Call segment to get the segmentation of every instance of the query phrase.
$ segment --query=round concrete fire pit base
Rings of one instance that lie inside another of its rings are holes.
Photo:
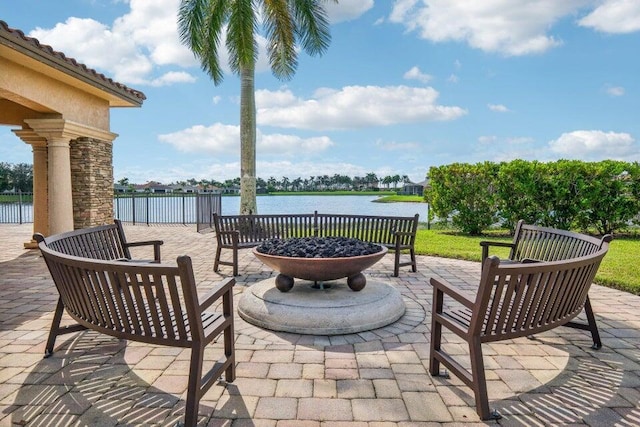
[[[399,319],[405,312],[405,305],[401,295],[393,286],[376,279],[369,279],[366,287],[359,292],[354,292],[348,287],[346,278],[328,282],[320,289],[314,287],[314,281],[298,280],[295,286],[287,293],[280,292],[275,286],[275,277],[256,283],[243,293],[238,303],[238,312],[242,319],[254,325],[270,330],[313,335],[336,335],[356,333],[379,328],[392,323]]]

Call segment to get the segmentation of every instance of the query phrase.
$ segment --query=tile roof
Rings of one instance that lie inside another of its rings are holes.
[[[68,74],[74,74],[78,77],[84,77],[84,80],[91,84],[136,104],[141,105],[146,98],[144,93],[128,87],[111,79],[93,69],[89,68],[85,65],[72,58],[67,57],[64,53],[54,50],[51,46],[40,43],[36,38],[26,36],[21,30],[12,28],[4,21],[0,19],[0,44],[6,45]]]

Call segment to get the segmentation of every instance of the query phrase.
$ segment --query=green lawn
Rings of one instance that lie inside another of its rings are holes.
[[[595,281],[599,284],[619,289],[635,294],[640,295],[640,238],[617,238],[611,242],[609,250],[600,267]],[[511,242],[511,237],[492,236],[470,237],[449,231],[420,229],[417,234],[416,241],[416,252],[420,254],[475,261],[481,261],[481,249],[478,243],[482,240],[493,240]],[[497,249],[490,254],[504,257],[508,256],[508,249],[502,248]]]
[[[425,203],[424,197],[420,195],[400,195],[394,194],[378,198],[375,202],[387,203],[402,202],[408,202]]]

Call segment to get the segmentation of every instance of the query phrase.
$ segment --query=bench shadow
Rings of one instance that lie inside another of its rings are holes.
[[[50,276],[45,263],[38,250],[27,250],[15,258],[0,263],[0,296],[3,301],[3,310],[0,310],[0,331],[24,331],[24,333],[41,330],[48,331],[58,295]]]
[[[503,381],[487,381],[490,409],[496,409],[503,417],[498,424],[517,426],[586,424],[591,425],[640,425],[640,419],[640,377],[635,370],[626,366],[619,353],[606,347],[607,338],[603,339],[603,348],[595,351],[589,347],[589,338],[585,336],[583,345],[581,336],[573,335],[571,339],[557,335],[543,334],[531,340],[542,346],[550,346],[567,355],[567,363],[561,368],[555,368],[552,364],[550,370],[558,370],[557,375],[537,387],[527,389],[524,385],[531,369],[526,367],[519,368],[487,367],[488,377],[495,372]],[[449,377],[433,377],[435,386],[447,386],[449,392],[475,410],[475,403],[472,391],[453,375]],[[640,348],[629,349],[628,359],[640,361]],[[458,359],[463,362],[469,357],[466,353]],[[522,342],[527,338],[520,338],[513,343]],[[509,387],[505,391],[504,382]]]
[[[141,347],[128,347],[126,341],[90,331],[70,335],[66,340],[61,339],[52,356],[33,365],[28,375],[21,381],[14,394],[13,404],[3,408],[3,414],[9,413],[12,425],[44,426],[61,425],[178,425],[183,422],[186,393],[169,393],[151,385],[157,376],[151,369],[140,377],[125,358],[127,351],[135,351]],[[199,425],[207,425],[211,416],[219,413],[230,413],[242,418],[249,418],[249,411],[243,403],[242,396],[226,400],[214,414],[214,407],[217,403],[218,397],[229,392],[223,389],[233,386],[220,380],[201,400],[199,410]],[[207,400],[208,395],[216,396]]]

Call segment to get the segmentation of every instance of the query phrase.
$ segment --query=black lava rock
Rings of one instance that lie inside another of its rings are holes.
[[[311,258],[336,258],[360,256],[373,254],[381,251],[382,247],[376,244],[364,242],[358,239],[342,237],[306,237],[302,238],[276,239],[271,239],[264,242],[257,247],[258,252],[270,255],[290,257]]]

